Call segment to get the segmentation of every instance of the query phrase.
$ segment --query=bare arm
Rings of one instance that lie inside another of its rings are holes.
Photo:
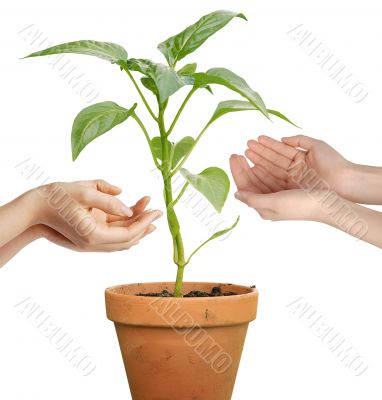
[[[32,242],[41,237],[41,232],[38,228],[38,226],[32,226],[16,237],[1,247],[0,248],[0,268],[8,262],[12,258],[22,249]]]
[[[0,221],[1,225],[0,234],[0,249],[2,249],[5,244],[14,239],[33,225],[34,217],[36,213],[32,199],[32,192],[27,192],[4,206],[0,207]]]

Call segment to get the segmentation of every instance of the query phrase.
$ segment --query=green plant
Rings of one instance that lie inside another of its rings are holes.
[[[228,69],[222,68],[213,68],[205,72],[197,72],[197,63],[187,64],[176,70],[177,63],[201,46],[209,37],[224,27],[235,17],[247,20],[243,14],[227,11],[215,11],[203,17],[180,33],[160,43],[157,47],[165,57],[168,65],[154,62],[150,60],[129,58],[125,49],[117,44],[87,40],[76,41],[55,46],[31,54],[26,57],[33,57],[64,53],[78,53],[97,57],[118,65],[130,78],[151,117],[157,123],[159,135],[151,138],[143,122],[137,113],[137,103],[128,109],[109,101],[95,104],[83,109],[74,120],[71,139],[73,161],[77,158],[83,149],[93,140],[129,118],[134,119],[142,130],[148,144],[155,166],[161,171],[164,187],[164,198],[167,210],[168,225],[173,239],[173,259],[177,267],[175,290],[174,296],[182,296],[182,289],[184,269],[194,254],[210,241],[229,232],[237,225],[239,217],[231,227],[215,233],[186,258],[183,241],[175,206],[189,185],[203,194],[217,211],[221,211],[228,195],[230,183],[227,175],[221,168],[210,167],[198,174],[194,174],[182,167],[201,138],[212,123],[227,113],[248,110],[258,111],[268,118],[271,114],[290,122],[285,116],[276,111],[267,109],[260,95],[249,87],[246,81]],[[196,138],[187,136],[175,143],[169,140],[178,120],[189,100],[198,89],[206,89],[212,93],[211,85],[221,85],[240,95],[246,100],[231,100],[220,102],[212,116]],[[165,123],[165,112],[171,95],[187,85],[191,88],[168,128]],[[157,101],[158,111],[154,112],[133,75],[133,71],[143,75],[140,80],[144,88],[154,95]],[[172,179],[179,172],[185,179],[185,184],[177,197],[173,199]]]

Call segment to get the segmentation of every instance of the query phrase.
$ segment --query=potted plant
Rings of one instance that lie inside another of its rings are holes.
[[[286,117],[277,111],[267,109],[260,95],[251,88],[244,79],[226,68],[213,68],[200,73],[195,62],[178,67],[178,63],[201,46],[207,39],[235,18],[247,19],[242,13],[226,11],[215,11],[203,17],[180,33],[160,43],[157,47],[167,60],[167,65],[146,59],[129,58],[125,48],[113,43],[84,40],[62,44],[26,56],[31,57],[63,53],[74,53],[90,55],[106,60],[120,67],[131,80],[151,118],[158,125],[157,135],[152,138],[138,112],[137,103],[127,108],[110,101],[94,104],[82,110],[74,120],[71,137],[73,161],[77,158],[84,148],[92,141],[128,119],[135,120],[144,134],[155,165],[163,177],[164,195],[169,229],[173,244],[173,260],[178,269],[175,282],[120,285],[106,289],[106,305],[108,319],[114,320],[133,400],[227,400],[231,397],[248,325],[256,317],[258,293],[254,287],[215,283],[183,282],[184,270],[194,255],[210,241],[226,234],[236,226],[240,218],[229,228],[216,232],[186,257],[176,206],[188,186],[195,187],[220,213],[228,196],[230,184],[227,174],[219,167],[208,167],[199,173],[193,173],[184,168],[185,163],[209,127],[218,119],[227,113],[250,110],[259,112],[267,118],[273,115],[291,123]],[[242,100],[228,100],[220,102],[208,122],[196,137],[186,136],[176,142],[170,140],[177,122],[194,93],[201,89],[212,92],[211,85],[221,85],[241,96]],[[189,90],[170,124],[166,119],[166,109],[171,96],[186,86]],[[177,196],[173,194],[172,179],[178,172],[185,178],[185,184]],[[145,95],[143,88],[155,98],[157,106],[155,112]],[[134,76],[135,72],[141,74],[141,87]]]

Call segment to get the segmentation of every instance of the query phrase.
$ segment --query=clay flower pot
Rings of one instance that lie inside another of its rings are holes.
[[[227,400],[231,398],[243,347],[249,322],[255,319],[257,310],[258,294],[256,289],[243,286],[212,283],[189,283],[184,283],[184,293],[194,290],[209,291],[214,287],[219,286],[223,293],[229,291],[239,295],[231,296],[184,298],[135,296],[139,293],[157,293],[165,289],[172,293],[174,287],[174,283],[153,283],[122,285],[105,289],[107,316],[115,325],[133,400]]]

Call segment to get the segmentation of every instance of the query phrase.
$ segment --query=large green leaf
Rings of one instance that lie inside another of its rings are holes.
[[[210,124],[222,116],[228,113],[233,112],[252,110],[259,111],[257,107],[254,107],[251,103],[247,101],[233,100],[228,100],[219,103],[212,117],[209,122]],[[268,113],[276,116],[297,127],[297,125],[295,124],[284,115],[278,111],[267,109]]]
[[[233,91],[237,92],[245,98],[254,106],[268,118],[269,116],[265,105],[262,99],[259,94],[252,89],[250,87],[245,80],[231,71],[227,69],[223,68],[213,68],[204,73],[196,73],[193,75],[194,79],[194,85],[197,87],[203,87],[209,84],[217,84],[222,85],[228,88]]]
[[[195,142],[194,138],[190,136],[186,136],[176,143],[175,146],[172,163],[172,168],[175,168],[179,161],[187,155],[189,154],[189,153],[192,149],[195,143]]]
[[[215,167],[210,167],[198,174],[193,174],[183,168],[180,171],[183,177],[197,190],[204,195],[217,211],[220,213],[227,198],[230,186],[230,182],[228,176],[222,169]]]
[[[102,42],[90,40],[79,40],[81,41],[76,41],[53,46],[41,51],[35,52],[25,57],[25,58],[65,53],[70,53],[83,54],[93,56],[110,61],[110,62],[115,63],[127,60],[127,51],[120,45],[108,42]]]
[[[218,10],[202,17],[201,19],[178,34],[169,38],[158,45],[158,49],[162,52],[170,66],[175,66],[177,62],[200,47],[208,38],[228,24],[235,16],[246,20],[245,14],[230,11]]]
[[[176,72],[174,69],[163,64],[153,62],[153,61],[145,59],[129,59],[126,64],[129,70],[140,72],[147,77],[151,79],[151,81],[145,80],[145,86],[150,90],[158,94],[160,102],[163,103],[173,94],[178,90],[185,85],[185,83]],[[153,90],[152,84],[155,84],[156,91]]]
[[[125,121],[133,112],[136,107],[136,103],[131,109],[126,109],[113,102],[108,101],[106,102],[98,103],[90,106],[84,109],[78,114],[73,123],[71,138],[72,148],[72,154],[73,160],[76,160],[83,149],[92,141],[117,125]]]

